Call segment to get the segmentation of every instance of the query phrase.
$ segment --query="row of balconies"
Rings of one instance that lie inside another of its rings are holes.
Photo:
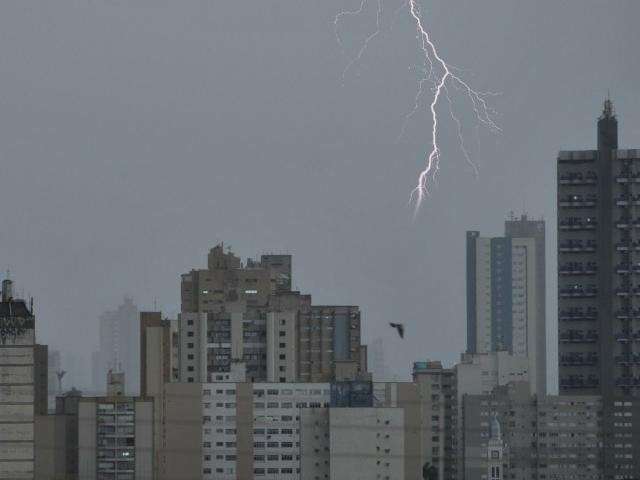
[[[640,205],[640,194],[636,195],[626,194],[628,193],[624,193],[617,196],[614,200],[616,205],[619,206]]]
[[[575,375],[570,375],[566,377],[560,377],[560,388],[591,388],[598,387],[599,383],[597,376],[591,374],[586,377],[580,374]]]
[[[628,262],[623,262],[615,266],[615,273],[622,275],[625,275],[631,273],[640,274],[640,263],[633,264]]]
[[[560,311],[559,316],[560,320],[570,321],[575,320],[575,321],[582,320],[596,320],[598,315],[597,309],[593,307],[588,307],[585,309],[582,307],[571,307],[573,308],[564,309]]]
[[[619,183],[626,183],[633,182],[640,183],[640,172],[634,172],[629,168],[623,169],[619,171],[616,177],[616,181]]]
[[[590,285],[584,286],[580,284],[574,284],[559,288],[560,297],[567,298],[592,298],[596,296],[598,291],[594,285]]]
[[[559,271],[560,275],[592,275],[596,274],[597,270],[597,264],[594,262],[567,262],[560,266]]]
[[[620,241],[615,244],[615,247],[618,252],[626,252],[632,249],[635,250],[640,250],[640,240],[633,241],[629,238]]]
[[[617,333],[615,336],[616,341],[620,343],[627,343],[635,341],[640,341],[640,331],[634,332],[630,330],[624,330]]]
[[[616,310],[615,315],[617,319],[624,320],[634,318],[640,318],[640,308],[630,309],[632,308],[623,308]]]
[[[597,245],[594,240],[566,240],[561,242],[559,246],[559,252],[568,252],[572,253],[583,252],[595,252]]]
[[[593,194],[572,194],[559,197],[559,206],[566,208],[588,208],[595,207],[597,200],[597,195]]]
[[[568,217],[560,220],[559,225],[560,230],[594,230],[597,225],[597,221],[595,217]]]
[[[559,175],[559,183],[562,185],[572,185],[595,184],[597,181],[597,176],[596,172],[592,171],[588,171],[584,173],[582,172],[569,172]]]
[[[566,366],[596,365],[598,361],[598,355],[595,353],[589,353],[585,354],[583,353],[576,352],[572,353],[562,354],[560,357],[560,364]]]
[[[638,228],[640,228],[640,218],[633,220],[629,217],[624,216],[616,220],[615,221],[614,223],[617,229],[627,229],[631,227]]]
[[[628,355],[620,355],[615,357],[615,360],[616,364],[627,366],[625,365],[640,365],[640,354],[630,354]]]
[[[582,330],[568,330],[560,333],[559,337],[560,343],[595,343],[598,339],[598,334],[597,330],[587,330],[586,332]]]
[[[623,376],[616,378],[616,383],[615,381],[616,386],[621,387],[625,387],[629,388],[634,387],[640,387],[640,377],[626,376]]]
[[[630,283],[629,285],[622,285],[614,289],[615,295],[619,297],[640,296],[640,286],[633,287]]]

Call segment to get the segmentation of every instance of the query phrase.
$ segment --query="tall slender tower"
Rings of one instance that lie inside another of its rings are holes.
[[[536,220],[529,218],[525,213],[518,218],[511,216],[505,223],[505,236],[514,239],[532,239],[536,250],[533,254],[535,259],[535,273],[533,277],[537,294],[535,298],[535,319],[536,323],[535,330],[535,338],[529,339],[536,353],[535,360],[535,373],[537,377],[538,393],[543,396],[547,390],[547,359],[546,312],[546,253],[545,244],[546,240],[545,223],[543,219]]]
[[[603,403],[602,434],[602,462],[604,479],[627,479],[640,478],[640,466],[636,460],[640,455],[640,426],[635,418],[640,415],[640,258],[640,150],[618,149],[618,125],[612,102],[608,98],[598,121],[597,136],[598,150],[560,151],[558,158],[558,273],[559,380],[561,394],[584,395],[601,395]]]
[[[558,253],[559,373],[561,393],[586,394],[638,395],[638,387],[632,384],[640,372],[634,364],[634,316],[637,311],[640,319],[639,285],[634,284],[635,274],[640,273],[640,243],[636,239],[640,222],[640,159],[638,150],[618,150],[618,126],[611,101],[607,99],[598,122],[598,150],[561,151],[558,158]]]

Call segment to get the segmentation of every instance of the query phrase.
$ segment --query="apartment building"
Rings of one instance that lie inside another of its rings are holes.
[[[221,244],[210,250],[207,269],[192,271],[182,276],[182,311],[179,317],[179,334],[180,382],[240,382],[245,380],[255,382],[328,382],[334,378],[336,362],[353,362],[357,371],[366,376],[367,362],[366,346],[361,345],[360,328],[360,309],[356,306],[312,306],[311,297],[291,290],[291,257],[287,255],[263,255],[258,262],[249,258],[245,264]]]
[[[546,325],[544,313],[544,261],[544,249],[540,254],[537,249],[544,246],[544,221],[529,221],[525,215],[519,220],[511,219],[506,222],[507,235],[503,237],[487,238],[474,231],[467,232],[467,354],[505,351],[516,356],[529,358],[529,377],[533,391],[542,395],[546,392]]]
[[[2,283],[2,295],[0,303],[0,401],[2,405],[0,412],[0,478],[13,479],[34,479],[34,421],[36,398],[35,378],[36,362],[35,319],[31,307],[23,300],[14,298],[12,281],[6,278]],[[43,404],[46,412],[47,393],[45,388],[43,397],[36,403]],[[43,373],[46,380],[46,366]]]
[[[148,399],[123,396],[108,397],[84,397],[80,399],[78,407],[78,478],[90,480],[135,480],[153,477],[153,402]]]
[[[302,410],[329,407],[331,395],[330,385],[326,383],[218,383],[202,384],[202,478],[208,480],[228,480],[260,478],[266,480],[300,480],[300,418]]]
[[[604,408],[599,396],[547,396],[539,398],[531,394],[527,382],[514,382],[504,386],[496,387],[490,395],[465,395],[463,399],[462,418],[464,437],[463,462],[465,479],[490,479],[492,460],[487,454],[492,445],[492,423],[499,422],[503,444],[502,478],[518,479],[571,480],[602,479],[603,441],[602,417]]]

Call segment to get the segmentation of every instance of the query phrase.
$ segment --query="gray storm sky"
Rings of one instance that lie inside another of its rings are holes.
[[[401,0],[384,0],[383,30],[342,82],[341,75],[347,61],[336,42],[331,21],[340,10],[357,8],[360,0],[179,0],[3,0],[0,9],[0,263],[11,268],[20,289],[36,297],[39,341],[87,357],[97,344],[97,316],[130,293],[142,309],[152,309],[154,296],[167,313],[179,310],[179,273],[204,265],[208,248],[222,239],[243,257],[269,251],[293,253],[296,288],[313,294],[315,303],[359,304],[364,312],[364,340],[383,335],[391,368],[405,376],[412,360],[428,358],[454,361],[465,346],[465,230],[478,229],[488,235],[502,233],[502,222],[511,209],[548,220],[548,318],[551,355],[555,355],[555,156],[560,148],[592,148],[595,141],[595,121],[608,88],[618,109],[622,147],[640,146],[639,45],[640,2],[636,0],[424,0],[425,21],[445,58],[479,89],[503,92],[493,100],[504,132],[498,136],[475,130],[464,102],[457,103],[480,174],[477,180],[467,167],[456,143],[452,121],[443,123],[441,172],[438,186],[414,222],[407,203],[428,146],[430,123],[424,107],[409,124],[404,139],[396,143],[404,114],[412,107],[420,65],[414,26]],[[375,23],[375,2],[371,0],[363,15],[347,19],[340,27],[349,54],[354,54]],[[386,326],[389,320],[407,323],[408,336],[402,344]]]

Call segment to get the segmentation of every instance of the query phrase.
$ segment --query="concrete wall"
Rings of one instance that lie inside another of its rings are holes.
[[[39,480],[57,480],[65,478],[66,454],[66,416],[62,415],[37,415],[35,418],[35,478]]]
[[[307,480],[324,479],[329,478],[330,472],[329,408],[310,408],[300,410],[300,480]]]
[[[96,459],[97,449],[96,441],[97,437],[96,410],[96,404],[94,399],[87,399],[80,401],[78,409],[78,427],[79,463],[78,467],[79,471],[79,477],[83,480],[95,480],[97,471]]]
[[[373,479],[392,480],[400,480],[405,478],[404,410],[399,408],[334,408],[329,411],[330,435],[330,464],[331,480],[369,480]]]
[[[153,416],[153,401],[136,401],[135,406],[135,476],[136,480],[148,480],[153,478],[153,431],[154,427]]]
[[[201,406],[202,388],[200,384],[194,383],[174,383],[165,385],[164,389],[163,418],[163,440],[160,456],[159,479],[164,480],[201,480],[202,476],[202,410]]]
[[[33,331],[29,330],[27,335],[19,336],[15,339],[15,346],[8,343],[0,346],[0,401],[4,403],[0,408],[0,437],[2,441],[0,445],[0,479],[34,479],[34,405],[35,398],[34,385],[34,348],[32,344]],[[46,407],[46,391],[43,401]]]

